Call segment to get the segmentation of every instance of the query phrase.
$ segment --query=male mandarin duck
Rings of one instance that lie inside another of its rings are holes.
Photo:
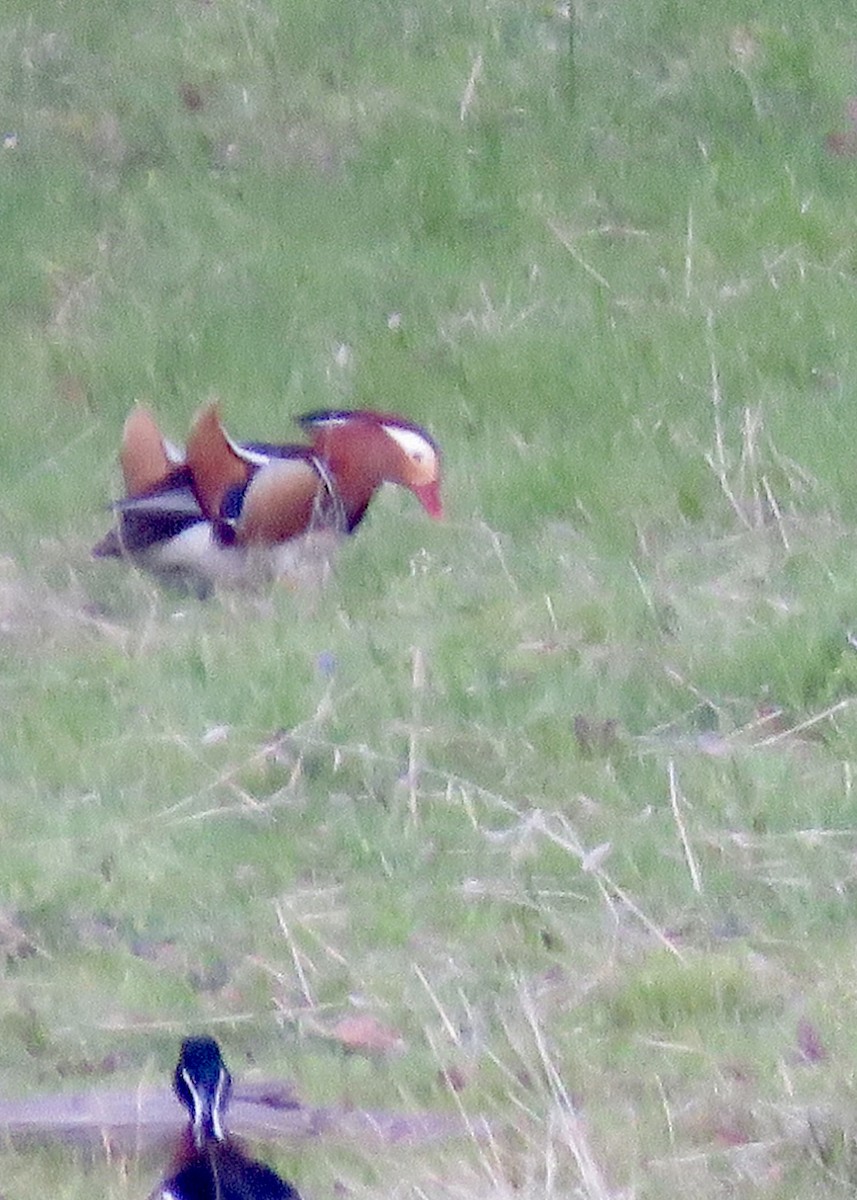
[[[288,574],[311,535],[338,536],[352,533],[363,519],[374,492],[386,481],[412,490],[430,517],[442,517],[439,447],[425,430],[399,416],[367,410],[324,410],[300,416],[299,423],[311,440],[309,445],[237,443],[223,429],[216,404],[209,404],[196,417],[183,455],[163,437],[149,411],[136,407],[126,421],[120,455],[127,496],[115,506],[119,522],[92,551],[98,557],[124,556],[162,578],[208,589],[212,583],[244,584]]]
[[[230,1097],[232,1082],[216,1040],[205,1036],[196,1036],[183,1041],[174,1075],[174,1091],[189,1113],[190,1120],[169,1176],[151,1195],[150,1200],[301,1200],[297,1190],[264,1164],[249,1157],[228,1135],[225,1128],[226,1112]]]

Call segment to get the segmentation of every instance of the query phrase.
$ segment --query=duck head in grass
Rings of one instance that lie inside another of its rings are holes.
[[[188,1123],[168,1176],[151,1195],[150,1200],[300,1200],[299,1192],[269,1167],[247,1155],[238,1143],[229,1136],[226,1124],[232,1081],[216,1041],[212,1037],[196,1036],[183,1041],[173,1080],[175,1093],[188,1112]]]

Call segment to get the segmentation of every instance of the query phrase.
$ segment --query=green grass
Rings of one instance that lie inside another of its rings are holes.
[[[488,1115],[494,1135],[410,1148],[325,1138],[265,1151],[310,1196],[560,1196],[841,1197],[854,1192],[855,764],[857,760],[854,471],[857,301],[854,235],[853,20],[833,3],[575,5],[511,2],[442,5],[194,2],[149,4],[7,2],[0,20],[2,124],[18,141],[0,150],[2,557],[0,561],[0,1096],[167,1079],[184,1032],[215,1030],[236,1073],[292,1076],[308,1103]],[[427,425],[445,448],[446,523],[429,525],[409,496],[383,493],[324,593],[182,599],[88,553],[108,525],[121,423],[135,399],[152,404],[175,439],[212,393],[237,435],[288,439],[294,413],[343,403],[397,410]],[[165,1157],[3,1143],[4,1197],[145,1196]],[[328,1033],[357,1011],[400,1033],[405,1051],[378,1061],[345,1056]],[[824,1051],[802,1055],[799,1030],[810,1028]]]

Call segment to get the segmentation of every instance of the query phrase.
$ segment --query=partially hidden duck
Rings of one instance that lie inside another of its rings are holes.
[[[175,1093],[188,1112],[189,1121],[167,1177],[150,1196],[148,1200],[302,1200],[296,1189],[265,1164],[248,1156],[237,1142],[229,1136],[225,1124],[232,1083],[217,1042],[211,1037],[197,1036],[186,1039],[182,1044],[173,1082]]]
[[[376,491],[386,481],[409,489],[432,518],[442,517],[440,448],[424,429],[400,416],[368,410],[320,410],[297,419],[308,440],[307,445],[233,441],[223,427],[216,404],[209,404],[196,416],[183,452],[165,439],[150,411],[138,405],[125,422],[120,457],[127,495],[114,505],[118,523],[92,550],[96,557],[123,557],[168,582],[175,582],[204,594],[214,584],[251,585],[288,575],[297,565],[308,544],[327,544],[355,531]]]

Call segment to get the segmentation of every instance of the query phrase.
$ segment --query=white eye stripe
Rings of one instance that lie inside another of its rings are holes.
[[[225,1095],[229,1080],[226,1071],[221,1068],[218,1078],[211,1108],[211,1114],[212,1126],[215,1139],[221,1142],[226,1134],[223,1127],[223,1111]],[[205,1109],[204,1103],[191,1075],[186,1069],[182,1068],[182,1077],[193,1100],[194,1107],[193,1120],[194,1131],[200,1130]]]
[[[387,424],[383,424],[382,428],[399,446],[409,458],[427,465],[434,465],[436,461],[436,451],[425,437],[413,430]]]
[[[196,1087],[192,1077],[186,1068],[182,1068],[181,1074],[185,1084],[192,1098],[194,1109],[192,1120],[195,1133],[198,1137],[198,1130],[200,1129],[203,1111],[203,1107],[200,1095]]]
[[[218,1079],[212,1110],[212,1120],[214,1135],[217,1140],[221,1142],[224,1138],[224,1131],[222,1123],[222,1113],[224,1098],[224,1091],[226,1087],[228,1077],[225,1070],[221,1069]]]

